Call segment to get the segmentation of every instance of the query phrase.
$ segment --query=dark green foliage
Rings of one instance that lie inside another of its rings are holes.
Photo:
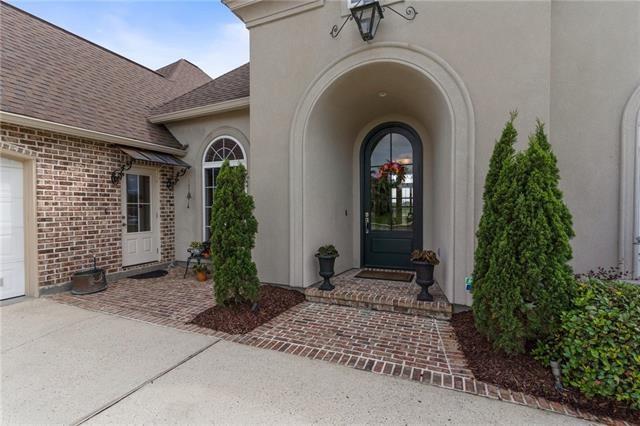
[[[517,111],[510,112],[510,118],[503,129],[501,137],[496,143],[490,160],[489,169],[485,180],[483,200],[484,206],[477,233],[477,246],[474,258],[474,301],[473,306],[474,314],[478,328],[486,331],[487,325],[491,320],[485,304],[475,302],[484,299],[485,292],[483,287],[483,283],[489,267],[491,255],[501,208],[494,199],[494,195],[497,189],[498,180],[507,160],[511,160],[515,152],[513,145],[517,142],[517,132],[514,126],[514,122],[517,116]]]
[[[536,133],[531,136],[527,150],[505,160],[490,205],[497,210],[492,213],[494,217],[490,223],[490,232],[494,237],[487,247],[489,259],[489,267],[474,291],[474,312],[478,329],[494,343],[495,347],[510,353],[523,352],[527,341],[545,339],[559,327],[560,313],[570,305],[575,283],[572,271],[568,263],[572,256],[569,240],[573,235],[570,212],[562,200],[562,194],[558,187],[559,177],[556,159],[546,138],[542,123],[538,122]]]
[[[339,254],[336,248],[332,245],[324,245],[319,248],[316,254],[316,256],[329,257],[337,257],[340,255]]]
[[[563,313],[561,317],[562,325],[549,352],[561,362],[564,383],[579,390],[588,397],[598,396],[615,399],[635,409],[640,409],[640,287],[629,283],[591,279],[577,284],[577,295],[574,299],[572,308]]]
[[[251,251],[255,244],[255,235],[257,231],[257,221],[253,215],[254,205],[253,198],[245,190],[247,174],[246,169],[241,165],[232,167],[225,161],[216,180],[216,187],[211,219],[211,257],[212,261],[215,298],[218,304],[240,303],[246,301],[255,302],[259,294],[259,284],[256,267],[251,256]]]
[[[410,256],[410,261],[421,262],[425,262],[432,265],[437,265],[441,262],[438,258],[436,253],[432,250],[414,250]]]

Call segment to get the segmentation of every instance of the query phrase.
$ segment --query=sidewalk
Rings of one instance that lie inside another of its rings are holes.
[[[213,422],[236,423],[364,423],[539,424],[585,424],[573,418],[395,378],[371,374],[338,365],[223,341],[215,338],[93,312],[40,299],[31,300],[0,308],[0,345],[2,350],[1,423],[71,423],[88,418],[90,423],[192,423]]]

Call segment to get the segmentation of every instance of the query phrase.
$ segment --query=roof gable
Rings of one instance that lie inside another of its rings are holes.
[[[170,147],[181,146],[164,126],[150,123],[147,118],[152,107],[160,105],[201,85],[211,79],[195,66],[186,61],[177,61],[170,78],[145,67],[4,2],[0,2],[3,29],[0,33],[0,45],[2,53],[0,64],[0,110],[26,116]]]
[[[249,96],[250,92],[250,64],[248,63],[235,69],[180,96],[152,109],[152,115],[156,115],[163,114],[195,108]]]

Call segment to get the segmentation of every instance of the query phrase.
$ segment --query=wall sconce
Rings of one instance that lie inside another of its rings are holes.
[[[330,32],[331,38],[336,38],[342,30],[348,21],[354,20],[356,23],[363,41],[371,41],[375,36],[381,20],[384,19],[384,11],[390,10],[407,21],[413,21],[418,13],[413,6],[406,7],[404,15],[387,5],[382,6],[378,0],[359,0],[350,10],[350,15],[344,21],[340,27],[334,25]]]

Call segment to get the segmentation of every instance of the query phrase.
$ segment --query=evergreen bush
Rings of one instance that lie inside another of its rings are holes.
[[[259,293],[259,285],[256,266],[252,259],[251,252],[255,245],[255,236],[257,232],[257,222],[253,214],[254,206],[254,198],[245,191],[247,175],[246,169],[241,165],[232,167],[225,161],[216,179],[215,196],[211,216],[211,255],[213,270],[214,290],[216,303],[223,305],[231,303],[253,302],[257,301]]]
[[[477,239],[477,246],[474,257],[473,288],[474,303],[473,308],[477,328],[484,332],[488,332],[488,324],[491,320],[487,304],[482,302],[487,295],[484,288],[483,283],[489,267],[493,243],[495,239],[495,232],[500,215],[501,208],[494,201],[494,196],[500,175],[504,167],[505,161],[512,159],[515,153],[513,145],[517,142],[517,131],[514,126],[514,122],[517,117],[517,111],[513,111],[502,132],[500,139],[496,141],[490,161],[489,168],[485,181],[483,199],[483,210],[476,235]]]
[[[569,240],[573,235],[571,214],[563,201],[559,186],[559,173],[556,159],[545,134],[543,125],[539,120],[535,134],[531,136],[527,150],[504,160],[490,205],[494,210],[487,232],[495,237],[485,249],[489,251],[489,265],[478,289],[474,289],[474,310],[478,329],[492,341],[495,347],[510,353],[524,352],[527,341],[546,340],[559,326],[561,313],[571,305],[575,282],[572,271],[568,263],[572,256]]]

